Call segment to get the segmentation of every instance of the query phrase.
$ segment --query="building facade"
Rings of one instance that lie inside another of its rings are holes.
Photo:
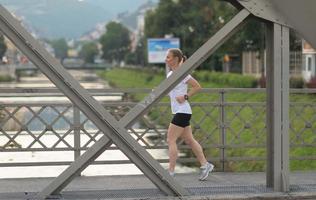
[[[305,81],[309,81],[311,78],[316,76],[316,50],[313,48],[312,48],[310,44],[309,44],[304,40],[303,39],[302,50],[303,55],[302,68],[302,75]]]

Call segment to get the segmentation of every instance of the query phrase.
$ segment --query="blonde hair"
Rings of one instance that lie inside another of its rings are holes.
[[[187,59],[187,57],[183,54],[181,50],[177,48],[171,48],[167,50],[171,53],[172,53],[173,56],[178,58],[179,62],[183,61],[184,63]]]

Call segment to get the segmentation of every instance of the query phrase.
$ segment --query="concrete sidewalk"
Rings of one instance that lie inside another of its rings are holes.
[[[193,200],[202,199],[204,200],[209,199],[265,199],[316,199],[316,172],[300,172],[292,173],[290,179],[291,184],[289,193],[283,193],[275,192],[270,188],[265,188],[265,173],[223,173],[218,172],[210,174],[207,181],[202,182],[197,180],[198,174],[177,174],[175,178],[181,185],[189,190],[192,196],[184,198]],[[129,175],[125,176],[107,176],[85,177],[78,177],[66,187],[60,195],[52,196],[53,199],[72,200],[83,199],[87,200],[104,199],[174,199],[176,198],[166,197],[143,175]],[[0,179],[0,200],[23,199],[32,199],[36,193],[40,191],[51,182],[54,178],[28,178],[24,179]]]

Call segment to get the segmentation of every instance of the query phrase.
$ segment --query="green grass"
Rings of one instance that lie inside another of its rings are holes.
[[[155,74],[153,74],[147,70],[126,69],[124,68],[115,68],[112,70],[99,72],[99,75],[105,79],[108,80],[111,85],[118,88],[151,88],[158,85],[164,78],[163,72],[159,70],[152,72]]]
[[[263,103],[263,107],[233,105],[229,106],[225,106],[226,141],[226,145],[263,145],[263,148],[242,147],[227,148],[225,153],[227,157],[266,157],[265,143],[266,139],[265,122],[265,114],[264,103],[266,99],[266,92],[260,93],[230,92],[225,95],[225,102],[258,102]],[[159,85],[165,78],[164,72],[159,70],[153,71],[149,69],[144,70],[115,68],[109,71],[100,72],[99,75],[110,83],[113,87],[122,88],[153,88]],[[218,119],[220,115],[221,107],[217,106],[194,106],[192,123],[195,137],[205,146],[220,144],[221,139],[220,134],[221,130],[217,125]],[[296,107],[290,109],[291,128],[290,137],[291,145],[311,144],[315,144],[316,138],[315,130],[316,124],[316,116],[315,107],[308,107]],[[255,80],[251,77],[246,77],[236,74],[230,74],[216,73],[205,71],[196,71],[192,74],[199,81],[203,88],[225,88],[244,87],[249,88],[254,86]],[[227,171],[261,171],[265,170],[265,161],[236,161],[224,164]],[[169,105],[162,107],[156,107],[152,109],[149,114],[153,121],[159,124],[163,127],[167,127],[171,117]],[[291,170],[312,170],[316,169],[316,160],[311,160],[301,161],[291,160],[290,165]],[[212,93],[200,93],[192,98],[190,102],[218,102],[220,98],[218,92]],[[289,154],[294,157],[303,156],[316,156],[316,148],[308,147],[292,147]],[[315,95],[307,94],[290,94],[290,102],[301,102],[316,103]],[[221,151],[217,148],[205,149],[206,155],[210,158],[219,157]],[[133,97],[136,101],[142,100],[146,94],[138,94]],[[169,102],[169,98],[163,98],[161,102]],[[186,152],[191,155],[191,150]],[[207,113],[207,118],[204,117]]]
[[[8,82],[13,81],[13,78],[9,77],[11,76],[6,76],[0,75],[0,82]]]

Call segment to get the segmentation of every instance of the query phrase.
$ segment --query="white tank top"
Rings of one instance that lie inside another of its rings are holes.
[[[183,103],[178,103],[178,100],[177,102],[176,97],[185,95],[188,91],[188,86],[187,81],[192,78],[191,75],[188,75],[172,90],[169,93],[169,95],[171,103],[171,108],[172,114],[181,113],[192,114],[191,106],[190,105],[188,101],[186,101]],[[171,70],[167,75],[167,77],[171,76],[172,72]]]

